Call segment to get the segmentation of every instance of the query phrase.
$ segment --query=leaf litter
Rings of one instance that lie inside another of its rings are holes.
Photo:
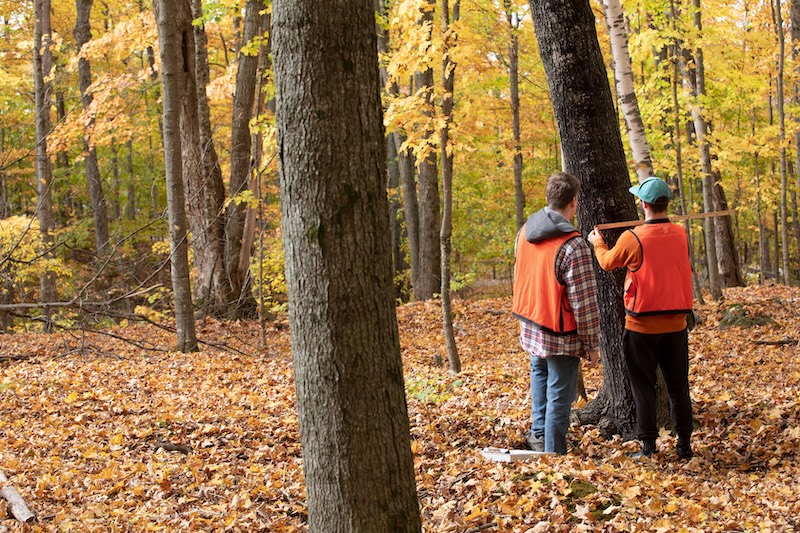
[[[636,461],[624,456],[638,445],[601,437],[596,427],[571,427],[569,455],[516,463],[488,463],[477,451],[486,446],[521,447],[530,415],[528,360],[517,344],[518,327],[506,298],[454,301],[457,340],[464,371],[456,377],[434,363],[438,357],[447,360],[437,302],[418,302],[398,307],[415,469],[425,532],[676,531],[800,531],[800,349],[795,341],[800,339],[800,290],[775,286],[726,290],[724,303],[699,307],[703,320],[690,335],[690,379],[695,421],[694,458],[687,462],[676,459],[673,437],[664,433],[654,460]],[[258,341],[257,323],[205,323],[199,328],[203,337],[228,339],[238,350],[207,349],[191,355],[140,350],[111,337],[86,333],[95,350],[82,352],[51,336],[31,334],[4,336],[3,357],[32,355],[29,359],[0,361],[0,467],[40,518],[34,525],[21,525],[6,516],[0,517],[0,531],[308,531],[288,328],[270,330],[266,348],[254,354]],[[750,313],[772,317],[773,323],[719,330],[718,325],[727,307],[739,303]],[[125,335],[170,345],[169,334],[150,325],[127,325]],[[590,400],[603,382],[600,369],[587,369],[585,378]]]

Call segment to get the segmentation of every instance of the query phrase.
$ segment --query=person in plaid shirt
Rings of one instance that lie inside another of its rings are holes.
[[[518,233],[515,249],[515,264],[513,314],[519,319],[521,345],[530,356],[532,423],[530,430],[526,432],[526,440],[531,450],[563,454],[567,453],[566,436],[569,427],[571,404],[575,397],[578,372],[581,358],[587,359],[591,365],[598,363],[599,319],[596,279],[592,266],[592,252],[571,222],[576,213],[579,182],[574,176],[562,172],[549,177],[546,186],[547,207],[531,215]]]

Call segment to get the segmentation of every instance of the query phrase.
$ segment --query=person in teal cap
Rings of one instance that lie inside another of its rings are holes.
[[[642,442],[641,451],[633,455],[650,457],[657,450],[656,391],[657,368],[661,368],[668,390],[677,439],[676,452],[681,459],[692,458],[691,437],[693,428],[688,376],[688,344],[687,315],[692,309],[692,275],[686,231],[682,226],[669,222],[667,208],[672,195],[669,186],[660,178],[650,177],[628,190],[640,200],[646,223],[622,234],[613,248],[609,249],[598,230],[594,229],[588,236],[599,264],[605,271],[624,267],[627,271],[624,287],[625,327],[623,335],[623,352],[627,365],[636,411],[638,437]]]

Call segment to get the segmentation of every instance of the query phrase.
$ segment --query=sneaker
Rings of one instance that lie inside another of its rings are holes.
[[[544,452],[544,436],[534,436],[531,430],[527,430],[525,434],[526,443],[529,449],[536,452]]]
[[[653,456],[656,451],[656,447],[655,442],[643,441],[642,447],[640,451],[626,453],[627,456],[633,458],[649,458]]]
[[[693,457],[693,453],[690,442],[689,438],[678,438],[675,449],[678,456],[682,459],[690,459]]]

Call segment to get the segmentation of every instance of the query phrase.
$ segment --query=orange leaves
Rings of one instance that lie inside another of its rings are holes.
[[[485,461],[476,450],[486,446],[519,447],[530,417],[528,359],[518,346],[518,327],[505,299],[454,302],[457,337],[465,370],[457,377],[434,365],[435,355],[445,354],[438,302],[413,303],[398,308],[417,484],[424,529],[435,533],[477,530],[513,532],[793,530],[800,512],[800,381],[798,347],[752,345],[752,339],[800,336],[796,323],[800,290],[769,288],[726,292],[728,302],[741,301],[776,319],[779,325],[717,331],[720,310],[711,305],[699,310],[706,320],[690,335],[696,457],[688,462],[678,461],[673,449],[676,440],[666,432],[660,436],[658,454],[649,461],[634,461],[623,454],[637,445],[601,437],[598,428],[570,428],[570,455],[502,465]],[[4,354],[39,353],[32,361],[0,363],[0,465],[42,518],[41,531],[73,530],[200,531],[218,530],[291,532],[306,531],[307,520],[288,334],[285,329],[270,332],[267,349],[247,356],[208,350],[193,355],[144,353],[98,336],[85,339],[107,353],[57,357],[65,348],[53,343],[53,337],[19,334],[7,337]],[[257,345],[257,324],[219,324],[209,320],[200,327],[203,336],[236,339],[244,352]],[[168,335],[149,327],[129,326],[124,333],[169,345]],[[585,373],[590,400],[601,384],[600,369]],[[190,454],[165,451],[156,441],[191,446]],[[0,518],[0,528],[12,523]]]

